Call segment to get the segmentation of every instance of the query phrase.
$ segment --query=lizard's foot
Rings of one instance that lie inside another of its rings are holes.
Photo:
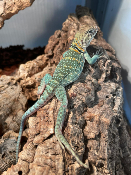
[[[97,51],[94,55],[94,52],[92,58],[90,56],[87,52],[84,53],[84,57],[87,61],[88,63],[92,65],[93,64],[97,61],[97,58],[98,60],[103,53],[102,49],[101,49],[97,50]]]
[[[99,50],[97,50],[95,54],[93,52],[93,56],[96,55],[99,57],[104,53],[100,48]]]

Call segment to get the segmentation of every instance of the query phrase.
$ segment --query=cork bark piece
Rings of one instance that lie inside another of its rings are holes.
[[[103,56],[92,66],[86,62],[82,73],[77,81],[67,86],[66,88],[68,100],[68,107],[66,113],[66,117],[63,128],[63,134],[71,146],[85,164],[89,159],[90,171],[80,166],[67,150],[62,150],[54,134],[54,129],[60,102],[54,97],[42,108],[30,118],[26,124],[26,128],[23,133],[23,137],[27,138],[26,144],[22,146],[22,150],[19,154],[19,159],[17,164],[13,165],[4,172],[3,175],[11,175],[20,174],[27,175],[40,174],[56,175],[54,174],[65,175],[79,175],[77,174],[85,175],[89,174],[96,175],[112,175],[117,174],[122,175],[131,174],[131,138],[128,125],[123,115],[123,102],[121,82],[121,66],[115,54],[115,50],[102,38],[102,33],[99,29],[97,34],[87,49],[88,53],[91,55],[96,52],[99,48],[102,48],[104,52]],[[9,87],[14,85],[18,93],[21,98],[15,97],[15,93],[13,98],[18,99],[23,101],[21,108],[22,112],[19,115],[20,117],[29,105],[29,101],[35,101],[37,98],[37,88],[42,77],[47,73],[53,74],[56,66],[62,57],[62,55],[68,48],[76,32],[83,23],[88,25],[97,23],[87,7],[76,6],[76,14],[70,14],[63,24],[62,30],[55,31],[54,35],[51,36],[45,49],[45,54],[38,57],[34,60],[21,65],[17,73],[14,77],[10,77],[10,83],[12,80],[15,84],[8,83]],[[10,107],[6,104],[5,109],[12,109],[5,115],[11,123],[13,118],[15,122],[18,114],[15,108],[16,104]],[[8,165],[8,155],[0,158],[0,164]],[[7,133],[9,134],[4,133],[8,139],[17,138],[15,134]],[[2,76],[1,79],[7,81],[8,76]],[[5,98],[8,102],[9,95]],[[2,87],[6,87],[6,82]],[[6,118],[2,120],[6,123]],[[10,116],[12,112],[12,119]]]

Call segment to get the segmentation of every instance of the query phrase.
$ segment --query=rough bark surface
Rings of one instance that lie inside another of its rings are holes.
[[[16,14],[21,10],[25,9],[27,7],[31,6],[34,1],[35,0],[4,0],[0,1],[0,28],[2,28],[4,24],[4,20],[6,20],[10,18],[14,15]]]
[[[85,175],[89,174],[96,175],[111,175],[127,175],[131,174],[131,137],[127,129],[128,125],[123,115],[122,103],[123,104],[121,81],[121,67],[119,62],[116,57],[114,49],[103,39],[100,29],[97,34],[87,49],[91,56],[98,49],[101,47],[105,50],[105,54],[92,66],[86,62],[82,73],[78,80],[66,87],[68,99],[68,106],[67,113],[63,129],[63,134],[71,146],[85,163],[89,159],[90,171],[87,170],[79,165],[76,161],[66,150],[62,150],[54,134],[54,128],[60,104],[55,96],[42,108],[28,120],[29,128],[24,130],[23,134],[23,138],[29,138],[19,154],[19,159],[17,164],[12,166],[2,174],[5,175],[13,175],[18,174],[29,175],[40,174],[38,175],[46,174],[53,175],[57,174],[62,175]],[[56,31],[53,36],[51,36],[45,50],[45,54],[38,57],[34,60],[21,65],[16,75],[12,77],[2,76],[0,80],[1,89],[0,92],[1,97],[0,108],[2,121],[1,126],[6,125],[6,129],[1,130],[4,134],[1,140],[1,147],[6,144],[7,140],[14,144],[18,133],[17,134],[20,124],[20,119],[25,111],[37,98],[37,88],[41,78],[47,73],[53,74],[56,66],[62,57],[63,52],[67,51],[76,32],[83,23],[89,25],[96,24],[96,22],[93,18],[88,9],[77,5],[76,12],[76,17],[73,13],[63,24],[62,30]],[[5,169],[11,165],[7,160],[9,160],[9,155],[1,153],[0,163]],[[11,129],[13,131],[4,132]],[[26,127],[28,128],[28,124],[26,122]],[[4,168],[0,170],[4,172]]]

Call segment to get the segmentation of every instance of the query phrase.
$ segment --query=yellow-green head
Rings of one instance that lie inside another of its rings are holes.
[[[75,45],[76,42],[76,46],[77,45],[85,50],[86,50],[86,49],[89,45],[92,40],[96,34],[98,30],[98,27],[96,26],[87,26],[87,25],[85,26],[83,25],[76,34],[74,40],[73,39],[72,45]]]

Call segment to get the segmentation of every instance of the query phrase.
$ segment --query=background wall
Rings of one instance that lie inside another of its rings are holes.
[[[116,51],[117,57],[120,61],[122,66],[122,74],[123,80],[122,84],[124,88],[124,109],[127,117],[131,124],[131,52],[131,7],[131,0],[71,0],[36,0],[31,7],[27,8],[23,11],[21,11],[16,15],[15,15],[9,20],[5,21],[5,25],[0,31],[0,46],[5,47],[12,45],[25,45],[25,48],[32,48],[40,46],[44,46],[47,44],[49,37],[53,34],[55,30],[61,29],[63,23],[67,17],[69,13],[75,12],[76,5],[80,5],[84,6],[85,5],[92,9],[100,27],[103,32],[105,38],[111,45]]]
[[[123,92],[124,98],[124,109],[127,117],[131,125],[131,0],[109,0],[106,11],[105,16],[104,23],[103,21],[102,29],[104,36],[104,37],[107,41],[116,51],[117,58],[118,58],[121,64],[122,68],[122,76],[123,80],[122,84],[124,89],[124,94]]]
[[[0,46],[5,47],[7,47],[11,45],[25,45],[25,48],[32,48],[40,46],[45,46],[48,42],[49,37],[53,34],[54,34],[55,30],[61,29],[62,25],[62,23],[66,20],[69,13],[71,13],[75,12],[76,5],[80,5],[84,6],[85,4],[85,0],[35,0],[31,7],[29,7],[20,12],[12,17],[8,20],[5,21],[5,25],[4,26],[0,31]]]

